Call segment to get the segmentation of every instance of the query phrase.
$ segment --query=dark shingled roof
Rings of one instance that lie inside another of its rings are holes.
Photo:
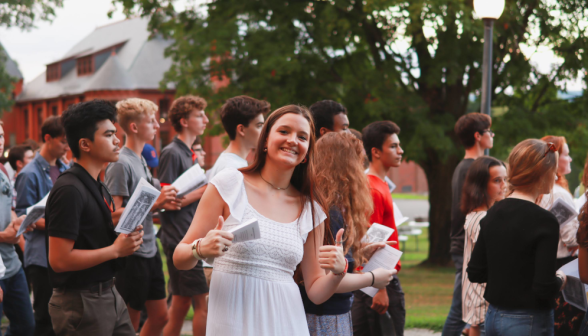
[[[9,56],[7,52],[4,48],[2,44],[0,42],[0,53],[7,57],[6,58],[5,69],[8,74],[12,77],[19,79],[19,80],[23,78],[22,73],[21,73],[17,63]]]
[[[159,37],[149,39],[148,18],[133,18],[98,28],[68,51],[60,60],[63,61],[70,60],[111,48],[122,44],[115,54],[105,54],[106,60],[102,63],[98,62],[98,57],[95,57],[95,64],[100,67],[90,75],[78,76],[76,66],[68,68],[62,65],[62,71],[66,71],[59,80],[47,82],[45,72],[29,83],[25,84],[22,93],[15,99],[20,102],[26,101],[47,99],[84,93],[89,91],[110,90],[159,89],[159,83],[171,65],[171,59],[164,57],[164,50],[173,42]]]

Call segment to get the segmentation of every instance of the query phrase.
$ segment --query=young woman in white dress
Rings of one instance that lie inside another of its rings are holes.
[[[325,213],[320,194],[315,190],[313,160],[314,128],[309,111],[296,105],[289,105],[274,111],[268,118],[261,132],[254,164],[241,170],[227,169],[216,175],[211,181],[201,200],[190,229],[174,252],[174,264],[179,269],[192,269],[200,258],[215,258],[210,290],[207,329],[207,336],[224,335],[309,335],[301,294],[292,276],[299,263],[309,298],[316,304],[323,303],[338,290],[349,291],[349,287],[361,288],[364,277],[345,277],[347,265],[341,242],[343,230],[338,231],[335,246],[323,246]],[[253,218],[258,220],[262,239],[232,245],[233,235],[225,230]],[[372,275],[372,283],[387,283],[393,275],[389,273]]]

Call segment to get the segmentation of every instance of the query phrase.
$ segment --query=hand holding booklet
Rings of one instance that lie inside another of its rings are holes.
[[[134,231],[138,225],[142,224],[148,214],[151,210],[153,206],[160,194],[160,192],[150,184],[142,177],[135,190],[127,203],[118,223],[115,230],[116,232],[128,234]]]
[[[382,268],[387,270],[391,270],[395,268],[399,261],[403,253],[402,252],[387,245],[385,247],[375,252],[373,256],[363,268],[363,272],[366,273],[374,270],[378,268]],[[372,287],[361,288],[361,291],[373,297],[379,290],[379,289]]]
[[[364,240],[367,243],[373,243],[386,242],[390,237],[395,230],[385,226],[377,223],[373,223],[366,233]]]
[[[27,208],[26,212],[26,216],[18,230],[16,235],[17,237],[24,233],[29,226],[45,216],[45,210],[46,204],[49,194],[49,192],[43,199],[36,204],[31,206]]]
[[[261,238],[261,234],[258,221],[254,217],[253,219],[248,220],[241,224],[231,228],[225,231],[233,233],[233,237],[232,244],[240,243]],[[204,261],[211,265],[214,263],[214,258],[208,258]]]
[[[208,181],[204,170],[196,162],[191,168],[187,170],[175,180],[172,184],[172,186],[176,187],[178,191],[177,194],[177,198],[182,197],[191,192],[195,190],[200,188],[208,183]]]
[[[550,212],[554,214],[560,225],[563,226],[567,224],[579,215],[574,206],[568,204],[561,198],[557,198],[551,207]]]

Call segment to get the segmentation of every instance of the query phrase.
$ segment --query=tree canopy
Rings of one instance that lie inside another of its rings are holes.
[[[430,263],[441,264],[449,262],[450,191],[452,173],[464,152],[453,130],[455,121],[465,113],[479,108],[483,43],[483,23],[474,14],[472,0],[332,0],[328,1],[220,0],[176,12],[173,0],[112,0],[121,4],[128,15],[137,13],[151,17],[152,32],[175,40],[166,53],[174,61],[161,86],[173,81],[179,94],[194,93],[207,98],[213,111],[228,97],[244,94],[267,100],[275,107],[293,103],[308,105],[323,99],[334,99],[347,107],[352,128],[358,129],[375,120],[386,119],[395,121],[402,129],[400,137],[404,145],[407,159],[416,161],[425,170],[430,190]],[[583,98],[576,101],[561,100],[557,93],[565,90],[565,80],[577,77],[584,69],[587,3],[580,0],[547,1],[543,0],[507,0],[505,11],[494,27],[493,107],[499,107],[503,114],[494,118],[497,148],[493,152],[504,158],[511,147],[524,137],[540,137],[550,132],[574,134],[572,142],[586,140],[586,132],[579,125],[588,119]],[[541,72],[529,59],[530,50],[542,46],[550,47],[562,61],[547,72]],[[230,78],[229,85],[219,89],[214,79]]]

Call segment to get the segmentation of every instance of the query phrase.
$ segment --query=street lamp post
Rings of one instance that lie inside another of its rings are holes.
[[[492,45],[493,39],[493,29],[494,21],[500,17],[504,9],[505,4],[505,0],[474,0],[474,9],[478,17],[482,19],[484,23],[484,49],[482,71],[482,85],[481,108],[481,113],[491,116],[492,82],[492,61],[493,49]],[[486,155],[488,155],[490,151],[486,150]]]

